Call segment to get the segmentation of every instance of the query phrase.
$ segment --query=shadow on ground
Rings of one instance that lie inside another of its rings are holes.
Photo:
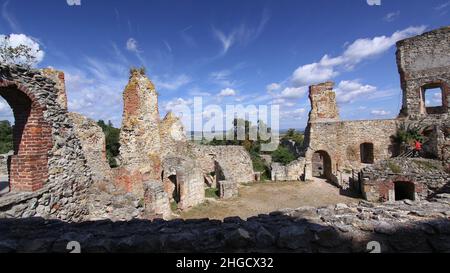
[[[0,219],[0,252],[67,252],[67,242],[76,241],[80,243],[82,252],[236,252],[269,252],[332,253],[367,252],[367,242],[376,241],[380,243],[382,252],[450,252],[450,222],[448,218],[438,218],[432,220],[388,223],[384,221],[367,220],[361,221],[357,216],[352,224],[342,216],[342,224],[336,222],[330,225],[324,223],[336,218],[328,213],[332,211],[320,211],[321,209],[290,210],[289,215],[279,212],[249,218],[245,221],[237,217],[227,218],[223,221],[206,219],[182,220],[178,219],[169,221],[157,220],[135,220],[124,222],[112,222],[108,220],[73,223],[68,223],[57,220],[47,220],[39,218],[17,219]]]

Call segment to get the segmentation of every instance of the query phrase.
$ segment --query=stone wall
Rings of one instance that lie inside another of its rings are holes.
[[[298,181],[303,179],[303,176],[305,168],[305,158],[301,157],[285,166],[280,163],[272,163],[271,168],[271,177],[272,181]]]
[[[376,202],[381,201],[391,201],[395,200],[395,182],[409,182],[413,184],[415,193],[414,199],[424,199],[432,197],[437,194],[442,193],[450,193],[450,174],[446,173],[440,161],[427,159],[394,158],[394,159],[384,160],[365,168],[360,172],[359,176],[363,195],[367,200]]]
[[[76,241],[80,243],[82,253],[100,252],[159,253],[229,253],[367,253],[368,242],[375,241],[380,243],[382,253],[393,253],[450,252],[449,195],[440,195],[432,202],[425,201],[415,202],[397,202],[376,205],[368,202],[347,205],[341,204],[321,208],[305,207],[293,209],[286,209],[268,214],[263,214],[243,220],[238,217],[225,218],[224,221],[203,219],[162,221],[158,220],[151,221],[135,220],[128,222],[94,221],[78,225],[33,218],[27,219],[0,219],[0,252],[54,252],[67,253],[67,242]]]
[[[447,26],[440,29],[435,30],[407,39],[397,42],[397,59],[398,67],[401,79],[401,84],[403,92],[403,104],[400,116],[415,120],[420,119],[434,118],[447,119],[450,105],[450,57],[448,53],[450,50],[450,27]],[[431,109],[425,108],[425,101],[424,90],[428,88],[433,88],[439,86],[442,90],[442,107]]]
[[[0,65],[0,94],[9,104],[13,110],[16,125],[13,132],[14,144],[14,154],[11,160],[11,173],[10,177],[11,193],[5,195],[0,198],[0,218],[9,217],[22,217],[39,216],[47,218],[57,218],[69,221],[80,221],[87,214],[86,203],[86,192],[92,180],[90,168],[86,164],[86,159],[72,122],[68,116],[67,112],[58,101],[60,89],[57,88],[57,84],[37,70],[29,70],[22,67]]]
[[[331,162],[331,174],[337,178],[338,171],[358,169],[365,165],[361,159],[361,145],[365,143],[373,144],[373,158],[374,162],[392,157],[393,152],[393,148],[390,137],[396,134],[398,124],[398,120],[362,120],[360,121],[317,122],[309,124],[309,135],[307,135],[309,145],[305,154],[306,160],[306,167],[305,174],[307,179],[312,178],[312,159],[315,152],[322,151],[329,155]],[[333,180],[333,177],[328,178]]]
[[[187,153],[182,151],[186,149],[187,141],[186,133],[183,125],[180,119],[177,117],[170,111],[166,115],[160,124],[160,128],[161,150],[161,158],[179,156],[181,151],[181,155]]]
[[[146,218],[161,218],[166,219],[170,218],[171,214],[169,199],[166,192],[164,191],[164,187],[161,181],[157,180],[150,180],[152,181],[147,181],[143,183],[144,191],[144,203],[145,209],[144,211]]]
[[[103,181],[112,182],[112,176],[111,169],[108,163],[106,155],[106,140],[102,128],[94,121],[76,113],[69,113],[69,118],[73,121],[76,135],[80,140],[87,162],[92,172],[94,181]]]
[[[219,197],[222,199],[229,199],[238,196],[238,185],[237,183],[233,181],[222,180],[217,183],[219,191]]]
[[[177,182],[179,186],[180,200],[178,204],[178,209],[184,210],[190,208],[199,204],[203,203],[205,199],[205,185],[202,170],[199,166],[197,166],[195,161],[187,161],[176,171]]]
[[[238,183],[254,182],[254,173],[251,158],[248,152],[241,146],[220,146],[198,145],[193,145],[192,150],[194,157],[197,159],[204,174],[208,174],[215,171],[215,161],[219,164],[223,173],[225,180],[235,181]]]
[[[55,87],[57,90],[57,97],[56,101],[61,107],[63,109],[67,110],[68,108],[67,103],[67,99],[65,83],[65,76],[64,72],[56,70],[52,68],[46,68],[41,70],[43,75],[48,78],[54,81],[55,83]]]
[[[159,129],[160,119],[158,107],[158,95],[152,82],[143,74],[139,71],[133,71],[128,84],[125,89],[123,95],[124,103],[123,118],[120,136],[120,149],[121,167],[132,173],[138,172],[150,179],[160,179],[161,170],[160,169],[160,157],[161,145]]]
[[[309,122],[328,121],[335,121],[339,120],[339,111],[336,102],[336,95],[333,89],[334,85],[333,81],[310,86],[309,91],[309,97],[311,105],[311,110],[309,114]]]

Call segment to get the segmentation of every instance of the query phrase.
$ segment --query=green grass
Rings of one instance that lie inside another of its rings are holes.
[[[178,203],[175,201],[173,201],[170,203],[170,207],[173,212],[176,212],[178,209]]]
[[[389,161],[388,164],[389,169],[394,173],[398,174],[402,172],[402,171],[401,167],[394,163],[395,162]]]
[[[420,168],[424,170],[430,171],[432,170],[436,170],[440,168],[438,167],[431,162],[427,161],[417,160],[413,162]]]
[[[205,197],[210,198],[217,198],[215,199],[219,198],[219,190],[216,188],[208,188],[206,189],[205,190]]]

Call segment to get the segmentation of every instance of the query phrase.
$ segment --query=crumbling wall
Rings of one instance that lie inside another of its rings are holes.
[[[319,122],[309,124],[310,128],[309,133],[309,146],[306,152],[306,169],[305,174],[307,179],[312,178],[312,159],[315,152],[324,151],[330,156],[333,175],[337,176],[337,172],[347,170],[362,168],[365,164],[361,162],[361,144],[368,143],[373,144],[373,154],[374,162],[392,157],[393,151],[393,145],[390,137],[396,134],[398,123],[396,120],[362,120],[360,121]]]
[[[192,145],[192,151],[196,159],[197,159],[204,174],[208,174],[215,171],[215,160],[219,163],[223,172],[225,180],[234,181],[238,183],[254,182],[254,172],[251,157],[244,147],[240,146],[220,146],[198,145]]]
[[[310,86],[309,91],[309,97],[311,105],[311,110],[309,114],[309,122],[315,122],[322,121],[320,122],[339,121],[339,113],[338,108],[336,102],[336,95],[333,89],[334,85],[333,81]]]
[[[112,182],[112,176],[111,169],[108,163],[106,155],[106,140],[102,128],[93,120],[87,118],[77,113],[69,113],[69,118],[73,121],[76,135],[80,139],[83,151],[86,157],[87,162],[92,172],[94,181],[103,181]]]
[[[271,168],[271,177],[272,181],[298,181],[302,179],[304,174],[305,168],[305,158],[301,157],[285,166],[280,163],[272,163]]]
[[[196,165],[196,161],[185,161],[182,166],[176,171],[177,181],[178,185],[179,183],[180,200],[178,204],[178,209],[184,210],[190,208],[199,204],[203,203],[205,199],[205,185],[202,171],[200,167]]]
[[[435,30],[410,38],[397,42],[397,59],[398,69],[400,74],[403,93],[403,104],[400,116],[415,120],[427,118],[435,119],[433,118],[448,119],[448,115],[450,104],[450,27],[447,26],[440,29]],[[429,87],[440,87],[442,90],[442,107],[426,110],[425,103],[424,90]]]
[[[417,195],[416,199],[426,199],[440,193],[450,193],[450,189],[448,184],[450,181],[450,174],[445,172],[440,161],[427,159],[394,158],[394,159],[384,160],[362,169],[359,175],[363,196],[370,201],[393,201],[394,182],[399,181],[408,181],[414,184]]]
[[[160,124],[160,128],[161,152],[161,156],[162,158],[174,156],[178,156],[181,154],[186,154],[187,144],[187,139],[185,130],[183,125],[180,119],[174,115],[170,110],[161,122]]]
[[[18,66],[6,66],[0,64],[0,93],[12,107],[16,121],[16,128],[14,132],[15,146],[15,152],[12,158],[10,180],[13,192],[0,197],[0,218],[7,217],[21,217],[40,216],[46,218],[57,218],[69,221],[80,221],[87,214],[86,203],[86,192],[92,180],[90,168],[86,164],[86,159],[72,122],[67,115],[67,111],[58,101],[61,89],[57,89],[57,83],[45,76],[41,71],[28,69]],[[32,108],[27,119],[22,119],[28,110],[22,107],[27,106]],[[14,181],[15,177],[21,178]]]
[[[120,135],[120,152],[121,166],[115,171],[117,184],[134,193],[140,197],[143,193],[143,181],[149,179],[161,179],[161,159],[160,155],[161,149],[161,145],[159,129],[160,120],[158,106],[158,95],[152,82],[141,71],[135,70],[131,72],[129,81],[123,93],[124,105],[122,125]]]

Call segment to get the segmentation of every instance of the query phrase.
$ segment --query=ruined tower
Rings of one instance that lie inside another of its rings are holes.
[[[159,130],[160,117],[158,107],[158,95],[153,84],[146,75],[141,71],[136,69],[131,71],[130,79],[123,93],[124,106],[123,113],[123,118],[120,136],[120,152],[122,167],[132,172],[138,172],[146,179],[156,179],[160,178],[160,156],[161,144]]]
[[[328,82],[324,83],[310,86],[309,93],[309,97],[311,104],[311,109],[309,117],[309,122],[320,122],[339,121],[339,113],[338,108],[336,102],[336,95],[333,90],[334,84],[333,82]]]
[[[400,117],[404,117],[414,120],[426,118],[436,118],[445,119],[448,115],[450,103],[450,28],[449,26],[429,32],[397,42],[397,60],[403,94],[403,103]],[[427,95],[432,89],[440,91],[430,99],[439,102],[436,104],[428,105]]]

